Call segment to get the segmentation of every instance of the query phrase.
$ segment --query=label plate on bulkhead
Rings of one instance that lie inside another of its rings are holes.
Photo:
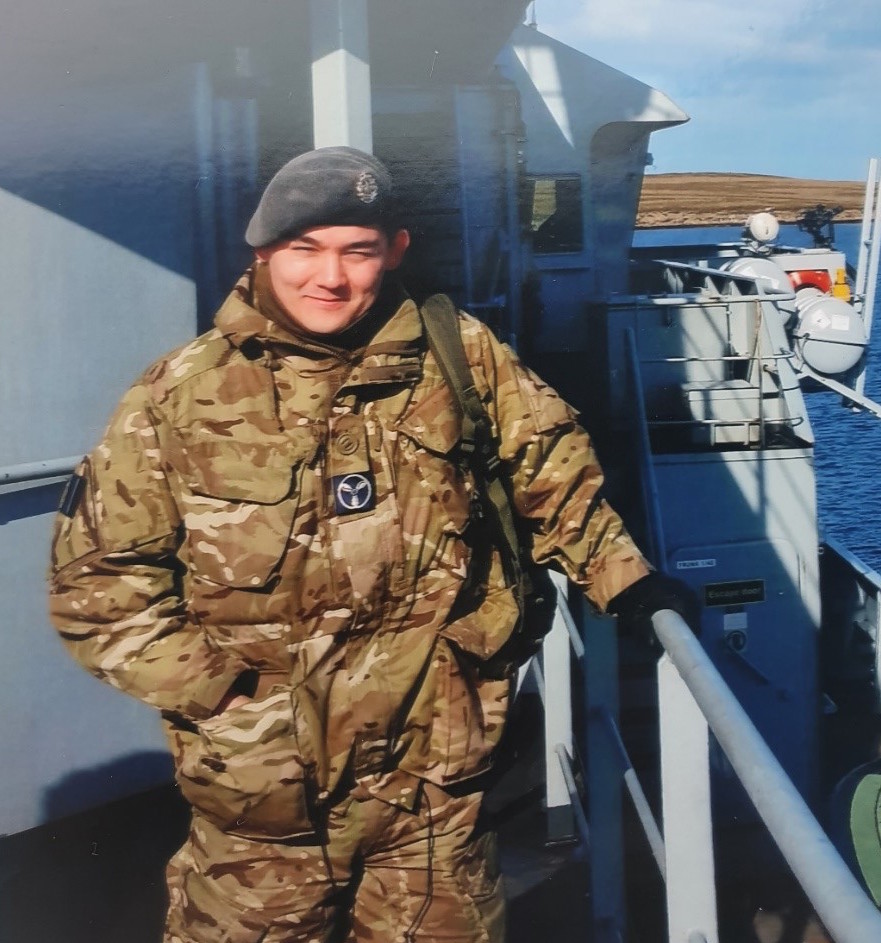
[[[761,579],[754,579],[707,584],[704,585],[704,600],[706,606],[728,606],[765,602],[765,581]]]

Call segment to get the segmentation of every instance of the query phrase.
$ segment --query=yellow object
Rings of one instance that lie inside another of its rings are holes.
[[[850,302],[852,296],[850,286],[847,281],[846,270],[842,268],[836,270],[835,281],[832,287],[832,295],[845,301]]]

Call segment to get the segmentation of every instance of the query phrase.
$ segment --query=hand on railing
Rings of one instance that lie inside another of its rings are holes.
[[[700,603],[694,591],[683,582],[659,572],[654,572],[639,580],[613,598],[607,608],[608,613],[618,616],[621,634],[631,636],[660,654],[661,647],[652,625],[652,615],[661,610],[671,610],[679,614],[696,635],[700,635]]]

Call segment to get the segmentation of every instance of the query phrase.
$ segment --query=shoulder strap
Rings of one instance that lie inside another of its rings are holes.
[[[515,586],[520,586],[522,578],[517,535],[509,499],[499,475],[500,462],[497,445],[493,438],[491,423],[475,385],[461,336],[457,309],[449,297],[442,294],[435,294],[426,299],[421,309],[429,346],[447,383],[454,394],[462,413],[462,449],[464,461],[475,471],[484,499],[484,510],[489,512],[501,543],[500,548],[508,577]]]

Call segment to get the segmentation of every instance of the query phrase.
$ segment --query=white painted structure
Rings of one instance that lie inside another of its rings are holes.
[[[531,177],[575,175],[581,184],[584,240],[581,250],[532,256],[539,278],[543,308],[553,312],[553,319],[543,326],[540,342],[542,350],[572,349],[584,346],[592,327],[584,315],[584,301],[603,298],[626,287],[627,260],[648,153],[650,132],[679,125],[689,119],[666,95],[639,81],[529,27],[520,26],[498,58],[500,69],[519,89],[525,133],[523,148],[527,172]]]
[[[313,142],[315,147],[346,145],[371,153],[373,149],[372,119],[367,0],[311,0]]]

